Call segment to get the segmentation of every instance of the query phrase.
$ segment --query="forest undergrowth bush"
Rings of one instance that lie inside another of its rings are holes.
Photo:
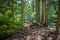
[[[16,23],[14,19],[13,21],[13,17],[12,19],[11,14],[6,14],[6,15],[1,13],[0,16],[0,38],[8,37],[9,36],[14,34],[19,30],[23,28],[22,22],[21,21],[17,22]]]

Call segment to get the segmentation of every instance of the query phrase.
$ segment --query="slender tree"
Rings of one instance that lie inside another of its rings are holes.
[[[32,2],[32,12],[34,12],[34,0]]]
[[[23,24],[24,22],[24,0],[21,0],[21,20]]]
[[[10,4],[9,2],[10,6],[9,6],[12,11],[12,15],[13,21],[14,23],[14,9],[13,0],[11,0]]]
[[[40,0],[36,0],[36,17],[37,23],[40,22]]]
[[[56,32],[58,32],[60,24],[60,0],[59,0],[58,5],[58,18],[57,23]]]
[[[57,40],[59,31],[60,23],[60,0],[58,2],[58,17],[56,29],[54,38],[53,39],[53,40]]]
[[[46,0],[42,0],[42,24],[44,24],[45,26],[46,22]]]
[[[56,32],[58,35],[60,24],[60,0],[58,2],[58,19],[57,23]],[[57,38],[55,39],[57,40]],[[57,36],[56,35],[56,37],[57,37]]]
[[[58,5],[58,19],[57,24],[56,31],[57,33],[60,25],[60,0],[59,0]]]

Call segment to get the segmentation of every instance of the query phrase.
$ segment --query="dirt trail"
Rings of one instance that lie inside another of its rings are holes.
[[[18,31],[17,34],[16,34],[9,38],[5,39],[6,40],[52,40],[54,38],[54,34],[50,34],[50,29],[48,28],[38,28],[26,29],[26,28],[22,31]],[[58,35],[58,39],[56,40],[60,40],[60,35]],[[25,22],[25,26],[29,23],[27,22],[27,24]],[[29,24],[29,25],[30,25],[31,24]]]

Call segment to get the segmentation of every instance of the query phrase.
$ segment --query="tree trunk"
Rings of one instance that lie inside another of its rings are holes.
[[[13,0],[11,2],[11,3],[10,7],[12,11],[12,15],[13,21],[14,23],[14,9]]]
[[[57,22],[56,33],[55,31],[56,35],[54,36],[57,36],[53,39],[56,40],[57,40],[58,35],[59,31],[60,23],[60,0],[59,0],[58,5],[58,18]]]
[[[46,0],[42,0],[42,24],[46,25],[47,24],[46,21]]]
[[[60,22],[60,0],[59,0],[58,5],[58,20],[57,27],[59,28],[57,28],[59,32]]]
[[[33,0],[32,5],[32,12],[34,12],[34,0]]]
[[[60,0],[59,0],[58,5],[58,19],[57,24],[56,31],[58,31],[60,24]]]
[[[24,13],[24,0],[21,0],[21,20],[23,24],[24,22],[24,18],[25,20],[24,16],[25,18]]]
[[[56,32],[58,32],[60,24],[60,0],[59,0],[58,5],[58,19],[57,23]]]
[[[37,23],[40,22],[40,0],[36,0],[36,17]]]

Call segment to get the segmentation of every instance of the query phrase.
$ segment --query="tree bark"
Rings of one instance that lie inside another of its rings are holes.
[[[36,18],[37,22],[36,23],[40,22],[40,0],[36,0]]]
[[[60,22],[60,0],[59,0],[58,5],[58,18],[57,23],[56,32],[60,31],[59,30]]]
[[[21,20],[23,24],[24,22],[24,18],[25,20],[24,16],[25,18],[24,13],[24,0],[21,0]]]
[[[54,40],[57,40],[59,31],[60,23],[60,0],[58,2],[58,18],[57,23],[56,30],[55,34],[56,32]]]
[[[14,23],[14,9],[13,0],[11,2],[11,3],[10,7],[12,11],[12,15],[13,21]]]
[[[46,0],[42,0],[42,24],[47,24],[46,21]]]
[[[60,24],[60,0],[59,0],[58,5],[58,17],[57,24],[56,31],[58,31]]]

